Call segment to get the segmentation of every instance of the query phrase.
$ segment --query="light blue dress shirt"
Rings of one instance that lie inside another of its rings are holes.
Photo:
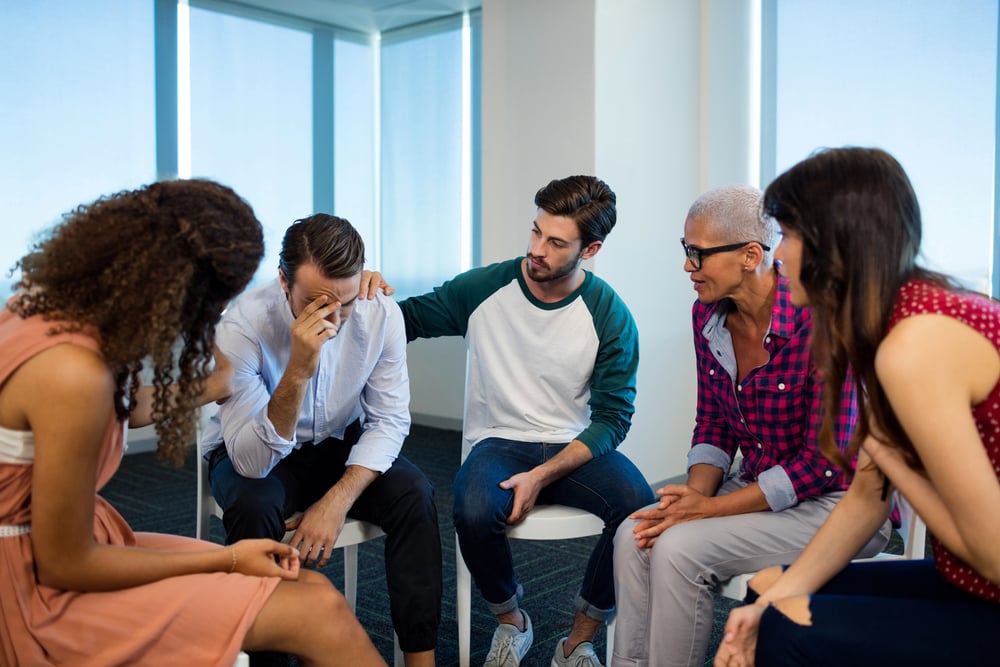
[[[401,312],[396,302],[380,293],[372,300],[359,300],[336,336],[323,344],[316,374],[309,382],[298,417],[294,441],[279,436],[267,415],[268,403],[289,362],[291,347],[290,328],[294,319],[278,279],[240,295],[228,308],[217,330],[217,344],[234,366],[234,393],[202,427],[203,455],[224,443],[237,473],[255,479],[266,476],[280,460],[305,443],[318,443],[329,437],[342,438],[347,427],[362,416],[365,430],[347,458],[347,463],[384,473],[393,463],[409,430],[409,388],[405,352],[405,330]]]

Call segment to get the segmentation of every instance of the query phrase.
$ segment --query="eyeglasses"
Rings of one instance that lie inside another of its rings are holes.
[[[754,241],[749,241],[706,248],[699,248],[687,245],[683,237],[680,240],[686,256],[695,270],[701,270],[703,258],[714,254],[732,251],[740,249],[752,243],[758,243],[765,252],[770,251],[770,247],[762,243]]]

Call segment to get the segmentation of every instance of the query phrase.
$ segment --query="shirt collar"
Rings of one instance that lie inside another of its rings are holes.
[[[792,304],[787,278],[779,275],[772,312],[770,331],[773,334],[786,339],[791,338],[800,327],[803,320],[810,317],[807,309],[798,307]]]
[[[803,321],[810,318],[808,309],[797,307],[792,304],[787,278],[778,275],[769,334],[788,339],[792,337],[800,327]],[[718,335],[728,336],[728,331],[723,332],[721,325],[724,319],[733,308],[733,302],[728,298],[718,303],[702,330],[703,337],[711,340]]]

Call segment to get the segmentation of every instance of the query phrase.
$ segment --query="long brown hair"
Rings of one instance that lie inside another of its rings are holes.
[[[916,264],[922,235],[920,210],[912,185],[898,161],[883,150],[850,147],[823,150],[790,168],[771,183],[764,193],[764,213],[803,238],[799,280],[807,293],[814,323],[813,356],[825,382],[825,415],[820,434],[821,449],[828,458],[850,473],[851,462],[873,427],[887,438],[887,444],[899,448],[912,468],[922,469],[918,456],[895,415],[875,373],[875,355],[887,327],[897,293],[906,281],[919,278],[952,289],[956,287],[948,277],[923,269]],[[850,368],[858,394],[858,425],[845,453],[839,450],[832,434],[839,407],[840,389]]]
[[[135,400],[144,363],[150,363],[154,388],[153,417],[159,438],[158,453],[164,459],[179,463],[194,431],[194,400],[205,384],[214,341],[214,328],[227,302],[245,287],[263,255],[262,229],[250,206],[229,188],[208,180],[179,180],[154,183],[138,190],[121,192],[71,210],[18,263],[22,275],[15,287],[20,290],[8,306],[22,317],[38,314],[60,322],[54,330],[88,329],[96,332],[104,359],[117,377],[115,408],[118,418],[124,420]]]

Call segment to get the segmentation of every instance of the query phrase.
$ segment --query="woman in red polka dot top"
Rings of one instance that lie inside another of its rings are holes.
[[[764,570],[751,581],[748,604],[731,612],[715,667],[758,665],[979,665],[1000,663],[1000,520],[1000,304],[916,264],[921,241],[921,215],[910,181],[895,158],[878,149],[843,148],[820,151],[779,176],[765,191],[763,212],[779,222],[784,237],[776,252],[796,305],[809,305],[814,321],[813,353],[829,389],[838,390],[849,368],[853,370],[859,398],[859,422],[848,452],[839,452],[831,435],[836,405],[829,406],[821,438],[825,454],[847,470],[850,454],[858,452],[858,465],[849,490],[799,558],[790,567]],[[851,563],[851,558],[883,522],[891,506],[891,489],[900,491],[928,526],[935,558]]]

